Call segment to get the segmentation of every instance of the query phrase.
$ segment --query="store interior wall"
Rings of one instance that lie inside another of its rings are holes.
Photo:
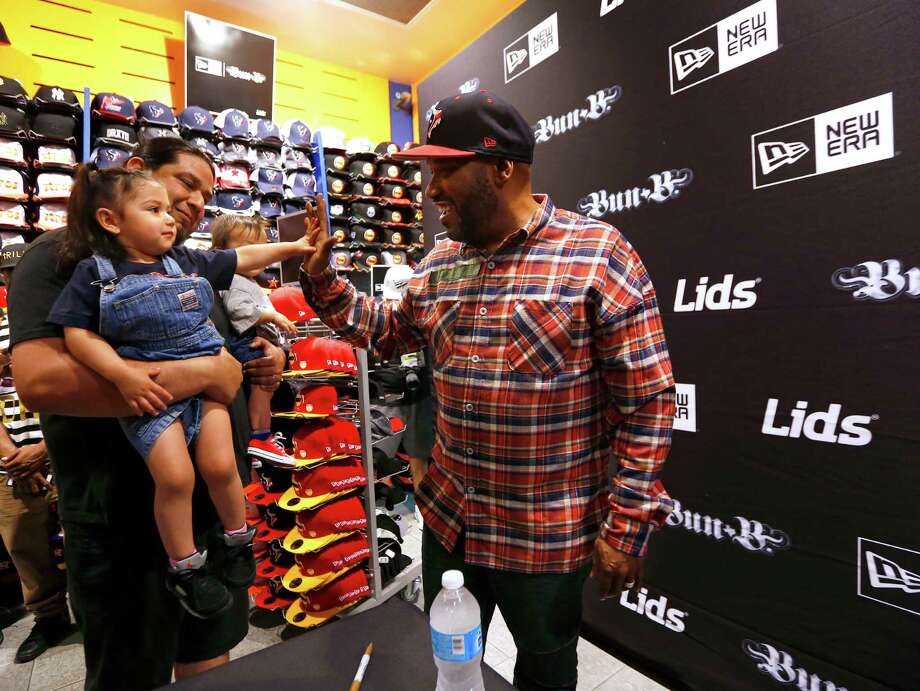
[[[59,85],[80,94],[87,85],[92,92],[109,91],[122,94],[136,101],[154,99],[170,105],[177,111],[188,105],[184,101],[184,24],[180,21],[93,0],[18,0],[6,6],[2,20],[12,46],[1,48],[3,59],[2,74],[19,79],[31,94],[39,84]],[[310,58],[279,43],[276,50],[274,120],[280,124],[291,118],[303,119],[313,127],[335,125],[348,137],[367,137],[374,143],[390,139],[388,79]],[[229,13],[214,18],[233,23],[235,18]]]

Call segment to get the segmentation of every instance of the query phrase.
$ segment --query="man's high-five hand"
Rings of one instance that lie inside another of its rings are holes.
[[[329,236],[328,219],[324,195],[316,194],[316,205],[309,203],[306,208],[307,215],[305,223],[305,236],[310,245],[317,249],[311,256],[305,257],[303,266],[308,275],[316,275],[320,273],[330,265],[330,255],[334,240]]]

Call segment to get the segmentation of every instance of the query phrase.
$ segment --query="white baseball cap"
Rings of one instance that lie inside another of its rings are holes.
[[[385,274],[382,291],[382,297],[386,300],[401,300],[407,289],[409,281],[414,272],[412,268],[404,264],[391,266]]]

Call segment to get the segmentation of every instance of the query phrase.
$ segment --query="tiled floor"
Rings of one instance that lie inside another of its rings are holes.
[[[75,691],[82,689],[85,673],[82,646],[78,635],[72,636],[61,645],[51,649],[31,663],[19,665],[12,663],[16,649],[29,633],[33,624],[30,616],[3,630],[5,639],[0,647],[0,691]],[[579,643],[579,676],[578,691],[658,691],[664,688],[583,639]],[[516,646],[500,614],[497,609],[489,631],[485,662],[511,682],[516,656]],[[251,627],[247,638],[231,651],[231,658],[235,659],[280,642],[279,634],[283,626],[266,629]],[[404,538],[403,551],[415,560],[420,559],[421,541],[419,529],[410,510],[402,510],[399,520]],[[421,608],[421,597],[417,603]]]

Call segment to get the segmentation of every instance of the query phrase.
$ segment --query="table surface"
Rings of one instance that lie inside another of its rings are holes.
[[[174,684],[169,688],[185,691],[196,689],[229,691],[260,688],[272,691],[304,690],[347,691],[368,643],[374,642],[374,650],[361,687],[362,691],[435,690],[437,673],[432,656],[427,617],[416,607],[395,597],[372,609],[329,624],[238,659],[225,666]],[[487,665],[482,664],[486,691],[512,689],[511,685]]]

